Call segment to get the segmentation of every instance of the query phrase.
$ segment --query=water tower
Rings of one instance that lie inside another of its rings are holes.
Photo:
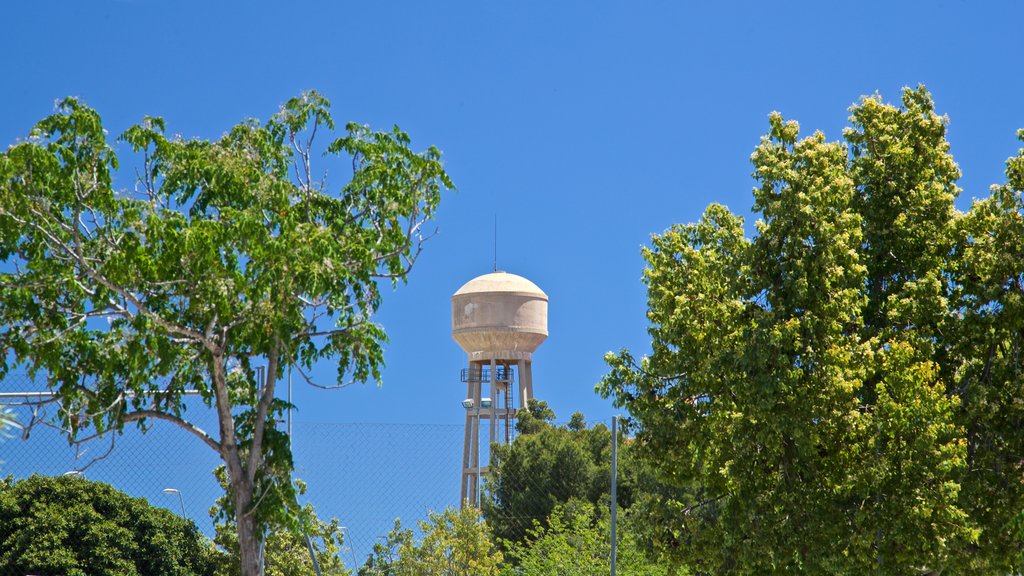
[[[452,336],[468,356],[468,367],[462,370],[461,380],[468,385],[465,399],[466,417],[461,489],[461,504],[478,504],[480,479],[488,470],[480,464],[481,422],[487,421],[487,447],[494,442],[509,443],[517,409],[523,408],[532,396],[532,354],[547,337],[547,295],[531,281],[517,275],[497,271],[473,279],[461,287],[452,297]],[[518,377],[518,391],[514,388]]]

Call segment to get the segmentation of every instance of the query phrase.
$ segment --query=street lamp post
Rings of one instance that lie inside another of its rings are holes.
[[[181,507],[182,517],[187,519],[187,514],[186,514],[182,496],[180,490],[173,488],[165,488],[162,493],[169,494],[177,494]]]
[[[349,549],[351,553],[353,561],[353,571],[358,570],[358,563],[353,546],[351,542],[349,542]],[[342,526],[338,529],[344,534],[345,540],[351,540],[350,536],[351,536],[350,532],[347,526]]]

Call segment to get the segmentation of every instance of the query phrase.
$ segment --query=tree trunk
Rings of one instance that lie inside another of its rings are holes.
[[[231,481],[234,495],[239,548],[239,554],[241,565],[241,576],[260,576],[259,540],[256,529],[254,516],[249,511],[252,501],[252,486],[243,479],[236,481],[233,477]]]
[[[235,433],[235,423],[232,415],[223,362],[223,355],[218,351],[214,351],[211,363],[211,372],[214,386],[219,425],[221,435],[220,454],[226,466],[228,479],[233,495],[241,571],[241,576],[260,576],[259,540],[256,530],[256,522],[252,511],[254,483],[244,469]],[[254,442],[253,450],[261,450],[260,446]]]

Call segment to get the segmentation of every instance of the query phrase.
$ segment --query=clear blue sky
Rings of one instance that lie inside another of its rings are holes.
[[[323,2],[63,1],[8,2],[3,8],[0,59],[0,146],[24,135],[62,96],[77,95],[99,110],[113,135],[147,115],[164,116],[170,133],[213,138],[244,117],[267,118],[288,97],[313,87],[333,100],[336,120],[355,120],[384,130],[396,123],[412,135],[415,147],[440,146],[459,191],[446,197],[436,223],[441,233],[429,243],[407,286],[387,295],[380,318],[391,336],[383,389],[372,385],[325,393],[297,385],[298,421],[461,423],[463,388],[457,377],[466,359],[450,337],[450,296],[462,283],[492,268],[492,214],[499,213],[498,267],[531,278],[550,295],[550,337],[535,357],[535,390],[564,418],[581,409],[593,420],[609,418],[614,409],[592,391],[604,372],[603,353],[626,346],[641,352],[647,348],[641,245],[673,223],[694,221],[709,202],[718,201],[745,215],[752,204],[749,156],[774,109],[837,140],[852,102],[875,91],[895,101],[902,86],[924,83],[932,90],[940,112],[949,114],[952,149],[964,172],[962,206],[1002,179],[1003,161],[1019,147],[1013,133],[1024,125],[1024,4],[1017,2],[807,2],[803,3],[470,1],[460,2]],[[330,381],[332,371],[326,367],[318,377]]]

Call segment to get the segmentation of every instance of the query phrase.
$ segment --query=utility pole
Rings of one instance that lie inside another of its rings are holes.
[[[287,400],[288,404],[287,413],[287,432],[289,451],[294,459],[292,451],[293,446],[292,437],[292,368],[289,364],[287,378]],[[308,534],[308,531],[302,525],[302,534],[316,575],[321,576],[321,570],[312,541]],[[355,565],[352,570],[356,570]]]
[[[617,527],[616,523],[617,511],[617,467],[618,457],[617,453],[618,435],[618,422],[619,418],[617,415],[612,417],[611,436],[612,434],[611,445],[611,500],[610,504],[611,546],[610,571],[611,576],[616,576],[617,552]]]

